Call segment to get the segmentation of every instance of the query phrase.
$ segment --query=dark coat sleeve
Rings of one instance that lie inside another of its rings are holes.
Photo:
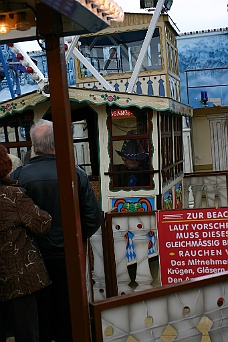
[[[91,237],[99,228],[103,219],[103,213],[99,204],[97,200],[91,185],[87,175],[83,170],[78,167],[76,169],[77,173],[78,185],[78,192],[79,198],[80,212],[82,232],[83,239]]]

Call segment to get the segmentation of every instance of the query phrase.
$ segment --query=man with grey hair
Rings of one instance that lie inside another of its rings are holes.
[[[58,180],[56,162],[53,126],[53,122],[41,119],[31,127],[30,134],[35,155],[35,157],[30,158],[29,163],[11,174],[11,178],[18,179],[19,185],[25,188],[29,197],[42,209],[47,211],[52,217],[52,223],[50,231],[43,237],[37,237],[37,241],[45,263],[52,281],[52,285],[49,289],[45,289],[37,298],[38,302],[40,330],[40,341],[45,342],[51,342],[53,338],[57,342],[71,342],[72,338],[70,312],[68,296],[67,278],[65,260],[60,201],[60,196],[58,186]],[[97,201],[88,178],[85,172],[80,167],[76,166],[76,172],[78,183],[78,195],[80,207],[80,214],[82,231],[82,235],[84,239],[88,238],[94,234],[101,225],[102,217],[102,211]]]

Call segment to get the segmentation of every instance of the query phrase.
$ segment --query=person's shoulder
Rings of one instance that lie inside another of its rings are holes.
[[[81,167],[76,165],[76,172],[79,185],[79,188],[81,184],[83,187],[87,187],[89,182],[89,179],[87,174]]]

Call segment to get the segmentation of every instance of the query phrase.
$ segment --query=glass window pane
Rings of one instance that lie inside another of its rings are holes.
[[[80,42],[79,49],[86,58],[95,68],[98,71],[102,74],[106,74],[132,71],[135,65],[142,47],[143,41],[146,35],[146,30],[139,31],[121,32],[117,34],[108,35],[97,37],[86,37],[80,38]],[[160,38],[159,29],[156,28],[152,39],[142,63],[141,70],[156,69],[160,69],[162,65],[160,46]],[[86,69],[84,65],[80,61],[80,67],[81,77],[88,77],[92,76],[91,72]]]
[[[88,132],[87,125],[85,120],[74,122],[72,124],[72,129],[74,146],[74,150],[75,160],[78,165],[85,170],[88,175],[92,174],[90,155],[90,150],[88,138]]]
[[[146,112],[139,112],[128,109],[117,108],[111,110],[112,128],[112,136],[114,137],[128,134],[129,130],[130,131],[134,132],[130,134],[147,134],[148,132],[148,113]]]
[[[119,173],[114,176],[113,183],[114,187],[123,187],[146,186],[150,186],[150,177],[149,173],[143,172],[150,169],[149,164],[149,144],[148,139],[129,139],[113,141],[113,171]],[[129,131],[129,136],[133,132]]]

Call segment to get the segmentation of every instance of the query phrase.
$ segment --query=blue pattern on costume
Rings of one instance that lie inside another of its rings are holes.
[[[149,257],[153,256],[156,252],[157,240],[156,233],[153,232],[155,231],[150,230],[146,235],[149,239],[150,240],[148,246],[148,257]]]
[[[128,182],[128,186],[131,187],[136,186],[137,180],[136,176],[133,174],[131,174]]]
[[[129,231],[125,234],[126,240],[127,238],[126,253],[126,258],[127,264],[131,264],[136,262],[136,255],[135,248],[133,240],[134,236],[134,234]]]

